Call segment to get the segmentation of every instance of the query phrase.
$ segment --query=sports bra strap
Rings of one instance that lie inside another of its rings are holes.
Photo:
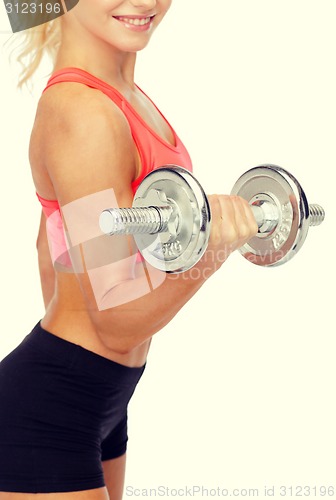
[[[85,71],[78,68],[66,68],[55,72],[49,80],[47,85],[43,91],[43,93],[49,88],[54,85],[60,83],[79,83],[84,84],[90,87],[101,91],[109,97],[121,108],[124,100],[122,95],[111,86],[105,82],[96,77],[91,76],[90,74]]]

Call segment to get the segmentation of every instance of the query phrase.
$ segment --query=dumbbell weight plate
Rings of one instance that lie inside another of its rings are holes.
[[[251,204],[257,204],[264,199],[275,203],[279,212],[279,221],[275,228],[268,233],[259,233],[240,249],[241,254],[252,263],[261,266],[274,266],[282,264],[288,261],[298,252],[305,240],[309,227],[309,206],[304,191],[294,176],[277,165],[261,165],[246,172],[238,179],[233,188],[231,194],[241,196]]]
[[[206,250],[210,233],[210,224],[211,214],[207,198],[200,184],[186,169],[173,165],[167,165],[148,174],[140,184],[133,201],[133,207],[164,205],[170,204],[175,207],[177,213],[176,226],[170,231],[154,234],[138,234],[134,235],[136,243],[145,260],[158,269],[171,273],[178,273],[188,270],[198,262]]]

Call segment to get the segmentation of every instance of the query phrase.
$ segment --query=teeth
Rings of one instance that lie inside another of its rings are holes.
[[[136,26],[141,26],[149,23],[151,19],[150,17],[146,18],[138,19],[134,19],[124,18],[120,17],[119,20],[128,24],[132,24]]]

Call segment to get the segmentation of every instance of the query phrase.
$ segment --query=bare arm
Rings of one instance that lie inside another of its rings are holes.
[[[87,242],[83,239],[78,246],[82,268],[77,275],[90,317],[97,331],[111,349],[124,354],[137,347],[166,325],[220,266],[231,252],[244,241],[245,236],[251,237],[253,230],[246,220],[250,214],[242,202],[229,197],[219,198],[215,196],[211,201],[213,210],[212,241],[202,261],[193,269],[182,275],[172,276],[156,271],[149,281],[146,269],[141,272],[125,242],[104,236]],[[55,189],[63,214],[70,213],[70,217],[65,222],[72,239],[80,226],[90,233],[90,224],[99,225],[96,215],[91,221],[92,209],[81,210],[84,203],[90,196],[112,190],[119,206],[130,206],[133,198],[131,187],[135,174],[135,161],[134,144],[128,124],[123,114],[114,104],[98,93],[79,86],[75,91],[69,90],[66,100],[63,93],[56,97],[54,107],[48,111],[48,124],[45,128],[44,160]],[[81,207],[76,215],[74,224],[68,223],[79,201]],[[102,310],[97,302],[97,295],[110,305]],[[237,228],[242,217],[246,223],[242,227],[243,235]],[[221,223],[223,210],[228,215],[226,225]],[[110,264],[104,268],[109,251],[111,255]],[[162,283],[155,287],[155,281]]]
[[[46,230],[46,219],[42,211],[41,216],[40,225],[36,245],[38,253],[38,261],[41,285],[44,303],[46,310],[52,298],[54,293],[55,283],[55,273],[51,259],[49,249]]]

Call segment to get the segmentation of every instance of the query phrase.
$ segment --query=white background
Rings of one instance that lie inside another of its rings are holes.
[[[172,9],[146,51],[139,56],[137,82],[154,100],[171,122],[191,153],[195,174],[207,192],[229,192],[236,179],[247,169],[262,163],[275,163],[291,171],[301,181],[310,202],[322,203],[328,215],[323,226],[311,229],[306,244],[297,256],[285,266],[273,269],[262,269],[247,263],[237,252],[154,340],[147,369],[130,405],[130,436],[126,485],[133,488],[178,487],[202,484],[206,487],[259,488],[262,497],[264,486],[336,485],[335,324],[335,267],[333,251],[335,247],[336,85],[335,59],[336,37],[336,0],[247,0],[225,1],[175,0]],[[33,94],[16,91],[17,67],[8,63],[8,51],[2,47],[11,34],[4,10],[0,8],[1,134],[1,286],[2,323],[0,342],[0,359],[15,347],[43,315],[44,309],[39,284],[35,245],[40,212],[29,170],[27,147],[37,101],[50,69],[47,63],[38,73]]]

